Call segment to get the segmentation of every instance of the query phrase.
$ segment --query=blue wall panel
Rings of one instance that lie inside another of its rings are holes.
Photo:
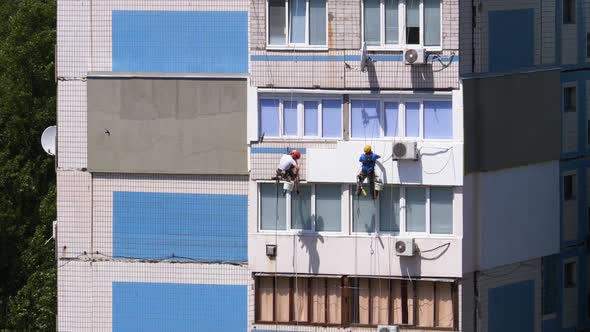
[[[534,53],[535,49],[534,40],[534,9],[524,9],[520,10],[489,11],[489,41],[488,56],[489,72],[507,71],[515,69],[534,66]]]
[[[175,193],[119,192],[113,192],[113,256],[146,259],[184,259],[202,261],[243,262],[247,261],[247,219],[248,199],[246,195],[181,194]]]
[[[178,284],[121,282],[112,282],[112,298],[113,332],[141,331],[146,332],[159,331],[182,332],[186,331],[201,332],[230,332],[247,331],[247,286],[237,285]]]
[[[534,314],[535,307],[534,280],[529,280],[490,289],[488,295],[488,332],[534,332],[535,329]]]
[[[248,14],[244,11],[236,12],[196,11],[112,11],[112,70],[116,72],[126,71],[135,72],[201,73],[223,73],[244,74],[248,73]]]

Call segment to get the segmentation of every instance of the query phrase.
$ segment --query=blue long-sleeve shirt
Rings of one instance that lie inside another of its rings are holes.
[[[373,153],[369,153],[371,154],[362,154],[359,159],[359,162],[363,163],[362,164],[362,171],[374,171],[375,167],[376,160],[382,157],[378,155]]]

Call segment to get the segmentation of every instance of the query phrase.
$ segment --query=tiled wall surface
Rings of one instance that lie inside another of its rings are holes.
[[[490,29],[489,22],[490,12],[507,11],[530,9],[534,10],[534,21],[530,27],[534,32],[533,66],[547,65],[554,64],[556,60],[556,2],[552,0],[535,1],[531,0],[505,1],[500,0],[473,1],[462,1],[460,6],[461,22],[460,29],[462,63],[461,74],[476,73],[485,73],[493,71],[489,68],[490,40],[489,33]],[[475,26],[473,26],[473,15],[475,11]],[[475,63],[472,63],[472,55],[474,51]],[[472,5],[476,7],[472,12]],[[519,58],[514,60],[519,63]]]
[[[347,89],[369,89],[374,90],[399,88],[406,89],[459,89],[459,81],[458,70],[459,56],[457,51],[446,50],[438,58],[433,55],[429,57],[429,63],[424,65],[404,65],[401,52],[372,52],[370,56],[373,61],[364,72],[360,70],[361,50],[331,50],[327,52],[261,51],[253,49],[250,54],[251,76],[252,82],[255,86],[262,87],[313,88],[313,87]]]
[[[478,296],[473,292],[474,284],[474,274],[469,274],[464,276],[463,281],[464,292],[462,298],[462,332],[474,332],[474,326],[477,326],[477,331],[486,332],[490,331],[490,294],[495,289],[524,282],[532,282],[534,285],[533,289],[534,297],[531,301],[533,301],[534,311],[532,319],[534,320],[534,332],[541,332],[541,305],[542,289],[541,258],[531,260],[503,266],[483,271],[477,272],[477,282]],[[474,325],[474,317],[477,317],[477,323]],[[473,310],[478,310],[475,315]]]
[[[159,319],[159,313],[165,311],[167,307],[177,307],[178,311],[168,312],[168,319],[181,326],[198,322],[212,324],[216,322],[205,317],[198,307],[207,302],[200,298],[191,298],[191,305],[174,294],[173,290],[194,285],[206,291],[214,289],[237,288],[244,292],[244,301],[249,292],[250,277],[245,267],[222,264],[171,263],[167,262],[152,263],[102,260],[96,255],[94,260],[84,259],[73,261],[60,262],[58,270],[58,331],[115,331],[130,330],[122,328],[125,318],[131,316],[138,306],[148,305],[155,295],[162,299],[162,307],[160,311],[152,311],[149,306],[142,310],[146,313],[145,322],[152,321],[151,330],[166,330],[162,325],[167,319]],[[113,306],[113,288],[118,284],[141,284],[150,294],[137,294],[132,298],[128,297],[124,300],[135,301],[134,308],[116,310]],[[213,306],[224,304],[222,296],[216,298],[216,294],[206,293],[207,299]],[[240,318],[242,324],[251,315],[252,309],[249,305],[239,307],[248,312]],[[219,331],[236,331],[229,326],[224,327],[224,321],[217,321]],[[119,325],[115,326],[115,319],[119,319]],[[147,314],[152,313],[151,317]]]
[[[328,51],[307,52],[300,50],[277,51],[266,49],[266,0],[253,0],[250,9],[250,71],[253,84],[259,87],[271,86],[278,87],[311,87],[318,86],[324,88],[362,88],[381,89],[404,88],[458,88],[459,28],[458,0],[442,0],[442,53],[437,52],[441,57],[441,61],[431,58],[430,64],[409,66],[403,64],[401,51],[381,52],[370,52],[369,56],[376,61],[365,73],[359,70],[362,43],[361,26],[361,0],[327,1],[328,21]]]
[[[307,149],[312,148],[320,148],[333,149],[336,147],[336,143],[302,143],[298,142],[286,143],[265,143],[259,144],[253,144],[250,149],[251,171],[251,180],[271,180],[271,178],[275,176],[279,161],[282,155],[288,153],[293,150],[297,150],[301,152],[301,158],[298,162],[301,168],[300,173],[300,180],[306,180],[307,176],[306,158]]]

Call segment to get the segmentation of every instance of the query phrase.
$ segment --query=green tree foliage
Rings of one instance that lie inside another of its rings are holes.
[[[54,331],[56,308],[56,275],[53,241],[46,242],[51,235],[52,222],[56,217],[56,204],[54,157],[47,156],[41,148],[39,138],[45,127],[56,123],[56,85],[54,81],[54,54],[56,39],[56,0],[0,0],[0,109],[0,330],[15,331]]]

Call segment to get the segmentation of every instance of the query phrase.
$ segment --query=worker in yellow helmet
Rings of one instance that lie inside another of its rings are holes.
[[[363,182],[367,177],[369,180],[370,192],[374,200],[377,198],[377,194],[375,190],[375,166],[377,159],[382,157],[374,153],[370,145],[366,145],[364,148],[364,153],[360,156],[359,160],[362,164],[361,172],[357,175],[357,188],[356,192],[357,196],[361,195]]]

